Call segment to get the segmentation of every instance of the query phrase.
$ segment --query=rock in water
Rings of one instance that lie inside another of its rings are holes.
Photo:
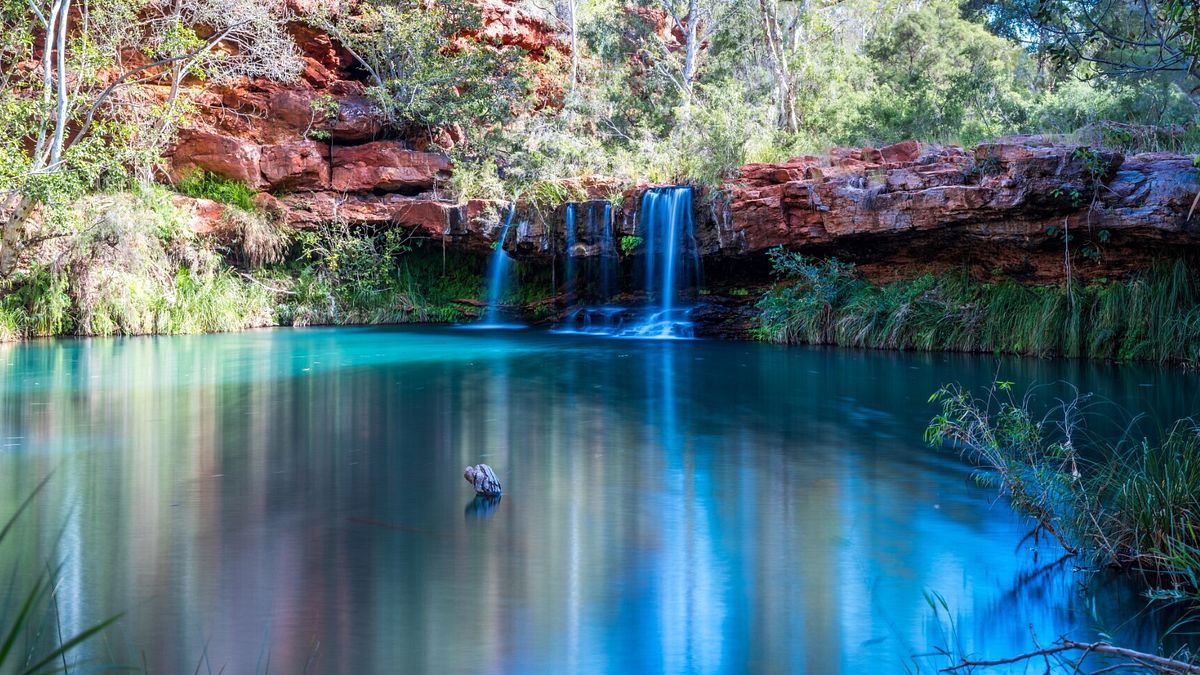
[[[477,494],[492,497],[502,495],[501,485],[493,469],[488,464],[479,464],[466,467],[464,471],[464,477],[466,481],[472,484]]]

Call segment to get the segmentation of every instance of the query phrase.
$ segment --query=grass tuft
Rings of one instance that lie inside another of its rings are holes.
[[[180,193],[194,198],[207,199],[239,208],[249,212],[256,209],[255,200],[255,191],[245,183],[227,178],[202,170],[196,170],[181,178],[175,187]]]
[[[1045,356],[1105,358],[1114,360],[1200,363],[1200,295],[1196,275],[1183,261],[1161,264],[1123,280],[1084,285],[1031,287],[1012,281],[978,282],[962,272],[879,285],[863,280],[852,265],[832,259],[819,260],[777,249],[770,252],[779,283],[759,299],[758,338],[785,344],[825,344],[882,349],[966,351]]]

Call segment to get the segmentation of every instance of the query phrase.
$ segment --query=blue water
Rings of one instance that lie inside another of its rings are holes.
[[[1073,563],[1042,569],[1059,554],[1053,544],[1020,541],[1029,529],[949,452],[922,445],[930,392],[948,380],[980,387],[998,376],[1019,384],[1069,381],[1115,401],[1094,424],[1149,410],[1165,419],[1200,412],[1196,375],[1162,369],[1083,363],[771,347],[744,343],[609,340],[538,332],[413,329],[286,329],[199,337],[66,340],[0,346],[0,516],[6,515],[51,469],[55,473],[17,536],[23,552],[62,560],[61,615],[65,634],[121,610],[127,615],[88,652],[100,662],[148,666],[153,673],[192,673],[207,649],[212,672],[254,673],[268,657],[274,673],[355,673],[659,673],[707,672],[888,673],[953,640],[963,652],[992,657],[1015,653],[1060,635],[1089,639],[1104,630],[1128,645],[1153,649],[1164,619],[1135,612],[1143,603],[1123,580],[1074,572]],[[505,495],[495,509],[475,501],[461,470],[480,461],[496,467]],[[926,592],[944,596],[955,626],[931,612]]]

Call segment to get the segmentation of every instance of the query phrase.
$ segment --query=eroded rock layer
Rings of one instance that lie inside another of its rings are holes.
[[[1191,157],[1160,153],[1132,155],[1056,144],[1025,136],[965,149],[908,141],[883,148],[833,149],[828,157],[804,156],[777,164],[748,164],[727,184],[697,192],[695,219],[700,248],[706,258],[764,267],[764,251],[777,246],[839,256],[858,262],[867,273],[883,278],[966,265],[980,275],[1000,273],[1034,282],[1061,278],[1065,258],[1074,261],[1074,271],[1085,276],[1110,275],[1145,266],[1157,257],[1190,253],[1200,241],[1200,219],[1187,216],[1200,184]],[[199,84],[188,94],[197,112],[181,132],[170,158],[167,179],[177,181],[197,169],[240,181],[261,192],[256,203],[294,228],[309,228],[337,219],[352,225],[407,228],[448,245],[486,252],[498,235],[507,204],[477,200],[461,203],[451,197],[448,184],[454,168],[444,150],[462,142],[469,132],[456,128],[442,129],[433,138],[388,128],[377,115],[352,56],[327,35],[299,21],[291,28],[305,58],[304,76],[292,84],[252,81],[208,89]],[[552,27],[503,0],[481,0],[485,23],[479,34],[462,37],[526,50],[534,60],[566,47]],[[565,205],[520,204],[514,232],[503,245],[519,257],[550,262],[566,256]],[[619,195],[611,210],[616,236],[638,235],[637,209],[646,186],[598,176],[562,180],[581,205]],[[599,255],[600,248],[577,221],[572,256]],[[221,208],[197,202],[197,220],[221,219]],[[336,113],[326,116],[318,100],[336,102]]]

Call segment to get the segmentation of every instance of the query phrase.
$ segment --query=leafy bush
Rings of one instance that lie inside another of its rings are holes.
[[[224,260],[190,230],[186,218],[170,202],[169,195],[161,188],[146,188],[135,193],[90,197],[75,208],[95,220],[71,236],[45,242],[38,257],[53,261],[55,266],[35,265],[14,276],[0,292],[0,333],[14,333],[24,337],[59,335],[73,332],[81,335],[111,335],[168,334],[225,331],[269,324],[272,320],[273,292],[254,280],[231,272]]]
[[[36,266],[22,275],[18,275],[8,282],[8,289],[0,300],[0,310],[5,316],[6,329],[24,337],[41,337],[62,334],[72,329],[74,322],[71,312],[71,299],[67,292],[68,282],[66,275],[43,266]]]
[[[465,307],[452,301],[478,297],[483,284],[480,262],[476,257],[455,253],[445,256],[421,249],[422,242],[399,228],[380,233],[353,232],[343,224],[335,223],[316,231],[302,233],[297,240],[301,248],[294,282],[284,281],[290,288],[278,311],[278,321],[295,325],[422,322],[433,321],[450,322],[464,319]]]
[[[478,7],[464,0],[451,0],[432,4],[413,0],[390,0],[386,2],[364,3],[357,12],[332,15],[316,21],[356,53],[375,83],[368,90],[386,119],[399,125],[413,124],[432,126],[470,123],[482,127],[506,120],[522,107],[530,85],[519,61],[524,55],[518,51],[455,38],[479,31],[482,19]]]

